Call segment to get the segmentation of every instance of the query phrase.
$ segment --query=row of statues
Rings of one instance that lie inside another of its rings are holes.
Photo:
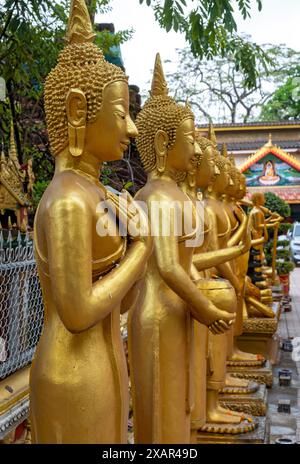
[[[72,0],[66,45],[45,84],[45,107],[49,136],[56,166],[54,176],[37,209],[34,232],[35,250],[45,309],[44,327],[31,369],[30,392],[32,437],[35,443],[126,443],[129,400],[129,379],[120,328],[120,313],[128,311],[128,349],[135,438],[135,443],[190,443],[194,431],[222,433],[247,433],[257,425],[251,416],[222,407],[219,400],[220,391],[249,393],[258,387],[254,382],[229,376],[227,365],[261,366],[265,360],[262,356],[239,351],[235,338],[242,333],[245,313],[272,317],[270,288],[263,288],[265,276],[257,286],[247,276],[251,251],[260,252],[261,261],[254,257],[262,276],[263,246],[267,238],[266,215],[271,225],[277,224],[279,219],[255,204],[248,217],[241,205],[246,192],[245,179],[228,156],[225,147],[219,153],[212,128],[208,139],[196,134],[193,114],[188,105],[182,106],[169,96],[159,55],[156,59],[150,95],[134,124],[130,117],[127,79],[122,70],[104,60],[102,53],[93,43],[94,36],[85,0]],[[132,200],[129,194],[124,195],[132,213],[122,207],[122,202],[99,182],[102,163],[122,158],[131,138],[135,138],[143,166],[148,175],[147,183]],[[129,217],[153,226],[156,234],[133,234],[126,221]],[[177,205],[170,212],[168,234],[164,234],[164,209],[166,205]],[[158,205],[158,214],[145,218],[141,202],[151,211],[153,205]],[[99,234],[99,229],[125,229],[127,233]],[[106,223],[98,205],[104,201],[107,207]],[[178,234],[177,225],[189,226]],[[204,207],[200,221],[199,200]],[[190,244],[200,235],[200,243]],[[109,213],[117,210],[117,217]]]

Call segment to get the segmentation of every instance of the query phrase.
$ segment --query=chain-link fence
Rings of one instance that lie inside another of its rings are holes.
[[[43,301],[34,256],[33,243],[27,235],[23,236],[19,232],[15,238],[10,231],[0,231],[0,381],[31,362],[41,332],[43,321]]]

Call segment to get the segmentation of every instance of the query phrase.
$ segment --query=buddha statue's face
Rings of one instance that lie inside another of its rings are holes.
[[[219,169],[219,174],[216,175],[213,184],[213,189],[216,193],[221,194],[223,194],[226,190],[229,184],[230,180],[229,174],[228,171],[228,166],[225,164],[222,169]]]
[[[91,155],[100,161],[109,161],[121,159],[124,152],[128,147],[131,137],[136,137],[138,132],[129,114],[129,95],[128,86],[126,82],[120,80],[107,84],[103,90],[101,107],[94,122],[90,123],[86,123],[87,111],[87,101],[84,93],[76,89],[72,90],[69,94],[67,100],[67,112],[69,123],[76,127],[84,125],[85,129],[84,138],[84,150],[85,156]]]
[[[228,196],[235,197],[235,196],[237,192],[238,186],[236,180],[230,174],[230,168],[228,168],[229,170],[229,179],[230,177],[229,183],[225,190],[225,192]]]
[[[195,139],[195,129],[194,120],[191,118],[187,118],[182,121],[179,125],[177,129],[176,134],[175,143],[172,149],[168,151],[166,165],[169,169],[178,171],[183,172],[191,171],[194,169],[193,160],[196,154],[201,154],[200,148],[198,144]]]
[[[203,188],[203,189],[207,188],[210,183],[215,172],[214,163],[214,153],[212,147],[208,146],[205,150],[203,156],[202,154],[202,159],[200,165],[197,166],[196,173],[196,184],[197,188]]]
[[[241,189],[241,185],[240,176],[238,172],[237,173],[235,177],[235,186],[236,188],[234,197],[237,199],[239,199],[239,193]]]
[[[246,194],[246,180],[245,176],[244,176],[240,174],[239,177],[239,181],[238,183],[239,187],[236,195],[237,199],[243,199]]]
[[[86,140],[86,150],[95,155],[101,160],[109,161],[121,159],[130,142],[130,138],[136,137],[138,133],[135,125],[131,119],[129,112],[129,93],[127,83],[122,81],[117,81],[104,86],[102,104],[96,121],[87,127]]]
[[[253,197],[253,203],[258,206],[264,206],[265,204],[265,198],[264,194],[260,193],[258,193],[254,196]]]

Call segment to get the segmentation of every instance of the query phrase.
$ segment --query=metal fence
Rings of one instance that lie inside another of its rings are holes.
[[[43,323],[43,307],[42,296],[34,256],[33,243],[27,234],[22,236],[19,231],[14,238],[11,231],[0,231],[0,381],[14,372],[24,367],[30,363],[33,357],[36,346],[40,336]]]

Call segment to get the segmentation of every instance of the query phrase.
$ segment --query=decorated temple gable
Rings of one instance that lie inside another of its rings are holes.
[[[241,172],[245,174],[247,181],[249,192],[253,192],[258,190],[263,191],[270,191],[271,186],[273,191],[285,200],[291,202],[300,202],[300,162],[292,155],[286,152],[272,142],[272,138],[270,134],[268,142],[264,145],[255,153],[249,157],[240,167]]]
[[[10,227],[10,223],[14,224],[19,228],[27,224],[27,210],[31,203],[29,196],[24,190],[24,186],[26,183],[26,170],[22,169],[19,163],[17,153],[14,137],[13,124],[11,128],[10,144],[8,156],[5,156],[4,152],[1,153],[0,166],[0,219],[2,227]]]

